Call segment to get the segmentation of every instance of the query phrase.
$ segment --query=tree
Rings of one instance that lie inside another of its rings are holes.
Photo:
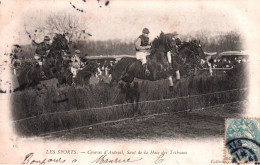
[[[77,42],[79,40],[83,40],[87,39],[88,36],[91,36],[91,34],[87,33],[86,28],[86,23],[85,21],[81,21],[79,18],[67,13],[56,13],[54,14],[47,17],[47,18],[42,24],[38,25],[29,31],[28,29],[27,31],[27,27],[25,24],[25,28],[26,32],[29,36],[31,38],[34,40],[42,39],[44,37],[41,35],[48,35],[52,37],[57,33],[61,34],[65,34],[67,36],[69,43],[73,42]]]

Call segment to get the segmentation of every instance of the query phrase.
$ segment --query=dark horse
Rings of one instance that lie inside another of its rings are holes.
[[[203,51],[199,42],[195,40],[182,44],[178,50],[179,52],[177,57],[173,58],[178,66],[173,66],[172,69],[169,69],[169,64],[167,58],[167,52],[172,51],[175,45],[171,35],[162,33],[159,36],[153,40],[152,44],[151,53],[148,57],[147,66],[151,73],[149,76],[145,75],[145,72],[143,67],[141,61],[134,58],[128,58],[130,57],[123,58],[115,65],[111,72],[112,78],[111,83],[110,81],[111,86],[114,81],[119,82],[119,86],[122,90],[122,92],[127,91],[126,95],[127,101],[133,102],[134,99],[137,103],[139,99],[138,84],[135,82],[133,82],[135,78],[146,80],[154,81],[168,78],[171,82],[173,73],[177,70],[181,70],[181,74],[190,74],[190,70],[196,70],[196,68],[200,66],[200,62],[204,57]],[[134,109],[134,113],[135,113],[137,109]]]
[[[53,42],[51,46],[50,51],[47,57],[46,61],[42,67],[42,68],[35,63],[37,62],[26,62],[22,64],[18,70],[17,78],[19,83],[19,87],[15,90],[22,90],[28,87],[32,87],[37,85],[41,81],[50,79],[55,78],[59,78],[60,74],[61,74],[63,69],[64,69],[62,61],[62,57],[63,53],[69,49],[67,39],[66,39],[64,34],[56,34],[54,38],[53,37]],[[46,77],[42,77],[41,72],[43,71]]]
[[[112,77],[112,79],[111,83],[115,82],[113,81],[119,82],[119,80],[130,83],[136,78],[153,81],[168,77],[169,76],[168,71],[166,73],[166,67],[167,69],[168,65],[166,54],[167,52],[172,50],[174,46],[174,44],[172,38],[168,35],[161,32],[160,36],[154,39],[152,43],[151,52],[149,56],[146,58],[148,58],[147,62],[147,66],[151,74],[147,76],[148,75],[145,75],[144,69],[141,62],[135,58],[131,58],[127,57],[120,60],[118,62],[112,69],[111,73]]]
[[[200,41],[194,40],[193,40],[189,42],[185,42],[179,47],[178,52],[178,57],[174,58],[173,56],[173,60],[175,60],[179,66],[177,66],[176,70],[179,69],[181,73],[181,75],[187,75],[185,76],[193,75],[193,76],[197,74],[197,70],[202,67],[201,64],[201,60],[204,59],[204,61],[206,57],[202,48]],[[173,67],[174,69],[174,66]]]
[[[146,80],[154,81],[167,78],[173,74],[177,70],[181,69],[183,75],[191,73],[188,70],[196,70],[196,68],[200,67],[200,61],[205,58],[204,53],[199,41],[194,40],[190,42],[184,42],[178,50],[178,56],[171,59],[176,62],[178,66],[173,66],[173,70],[168,68],[169,64],[167,58],[167,53],[173,49],[174,45],[171,36],[167,34],[161,33],[152,43],[151,54],[147,58],[148,68],[151,73],[149,76],[146,76],[143,68],[141,62],[135,58],[126,57],[119,60],[117,64],[112,68],[111,72],[112,78],[111,83],[115,82],[113,81],[119,82],[120,80],[131,83],[135,78]]]
[[[89,84],[90,77],[95,73],[96,69],[98,66],[96,62],[92,61],[87,61],[85,65],[82,69],[79,69],[77,74],[74,80],[73,79],[73,74],[71,72],[69,64],[64,62],[64,66],[62,72],[58,78],[60,86],[61,85],[63,84],[68,85],[74,85],[72,84],[84,86]]]

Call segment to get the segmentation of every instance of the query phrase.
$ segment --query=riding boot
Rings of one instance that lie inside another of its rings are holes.
[[[148,68],[146,62],[144,65],[143,63],[143,68],[145,68],[145,74],[146,76],[150,76],[150,72]]]
[[[168,52],[167,53],[168,66],[168,70],[171,70],[172,68],[172,56],[170,51]]]

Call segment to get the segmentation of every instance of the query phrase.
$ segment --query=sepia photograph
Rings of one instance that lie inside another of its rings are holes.
[[[39,140],[42,146],[45,142],[70,144],[74,142],[86,141],[113,142],[122,141],[130,143],[134,141],[140,142],[165,141],[178,141],[180,145],[195,140],[202,142],[211,139],[221,145],[218,158],[222,158],[225,145],[223,141],[225,137],[225,122],[227,118],[247,118],[249,113],[248,107],[252,106],[250,91],[253,81],[250,81],[252,65],[260,59],[254,58],[257,50],[252,50],[249,46],[252,38],[257,40],[253,31],[248,31],[250,23],[245,22],[248,16],[254,14],[247,11],[253,3],[245,1],[239,5],[232,1],[216,1],[212,2],[206,1],[143,1],[131,0],[127,1],[111,0],[46,0],[10,1],[0,0],[1,20],[1,40],[0,90],[1,106],[6,108],[3,112],[3,128],[12,130],[13,134],[10,139],[15,137],[16,141],[30,142]],[[119,164],[124,163],[142,163],[143,158],[109,160],[105,151],[93,153],[102,156],[87,163],[94,163],[98,164],[109,163]],[[32,160],[33,153],[21,157],[20,163],[27,164],[42,164],[49,163]],[[131,152],[120,150],[109,154],[136,154]],[[176,151],[176,155],[193,154],[184,150]],[[47,154],[52,151],[47,147],[42,151]],[[254,84],[256,94],[260,84]],[[161,163],[163,155],[160,151],[162,157],[154,164]],[[252,116],[257,118],[259,114],[252,112]],[[254,97],[254,101],[258,103],[258,95]],[[166,155],[175,152],[168,149]],[[195,161],[183,161],[194,165]],[[223,163],[222,159],[212,163]],[[251,161],[257,163],[257,158]],[[57,155],[59,150],[54,150]],[[149,150],[149,154],[155,154]]]

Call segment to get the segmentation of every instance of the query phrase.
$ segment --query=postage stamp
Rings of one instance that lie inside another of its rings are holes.
[[[252,119],[246,118],[244,119],[227,119],[226,121],[225,136],[225,143],[224,162],[227,163],[253,163],[259,162],[260,154],[260,129],[259,131],[260,123],[260,119]]]

